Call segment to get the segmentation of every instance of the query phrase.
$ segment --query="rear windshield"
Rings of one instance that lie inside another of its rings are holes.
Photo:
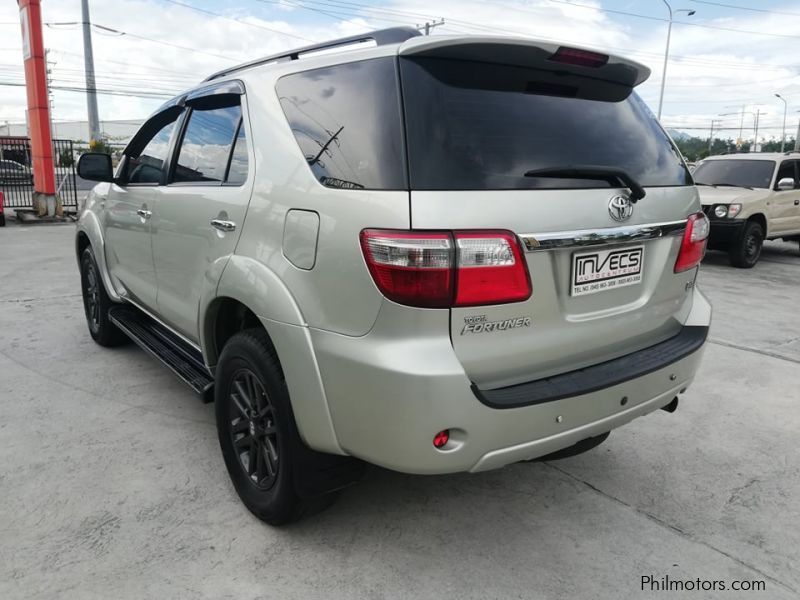
[[[622,168],[643,186],[674,186],[691,185],[692,179],[677,150],[642,101],[634,93],[613,101],[594,99],[575,89],[544,82],[543,72],[528,68],[445,59],[400,59],[401,77],[405,110],[410,182],[411,189],[443,190],[524,189],[541,188],[556,189],[610,187],[611,183],[600,180],[571,179],[525,176],[525,172],[581,166]]]
[[[698,185],[708,185],[712,186],[719,185],[756,188],[769,188],[775,167],[775,161],[767,160],[734,159],[730,160],[711,160],[700,163],[693,173],[695,181]]]

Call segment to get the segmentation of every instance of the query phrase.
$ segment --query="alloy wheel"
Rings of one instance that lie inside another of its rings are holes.
[[[253,485],[261,490],[269,489],[276,483],[279,467],[278,436],[274,408],[263,385],[255,373],[245,368],[234,373],[229,391],[229,428],[234,450],[240,465]]]

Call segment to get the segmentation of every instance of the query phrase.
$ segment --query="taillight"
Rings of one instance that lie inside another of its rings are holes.
[[[687,225],[681,245],[679,253],[674,269],[674,273],[679,273],[693,268],[699,264],[704,256],[710,231],[710,222],[704,213],[700,212],[688,216]]]
[[[422,307],[436,308],[449,307],[452,300],[454,284],[453,261],[453,246],[451,234],[446,232],[422,232],[379,230],[363,230],[361,234],[361,246],[370,272],[377,286],[386,297],[398,303]]]
[[[457,252],[457,265],[455,306],[469,306],[515,302],[525,300],[531,296],[531,285],[529,275],[519,243],[514,235],[505,231],[468,231],[455,233]]]
[[[597,68],[606,65],[609,59],[608,55],[585,50],[567,47],[559,47],[555,53],[550,58],[551,61],[567,64],[593,68]]]
[[[368,229],[361,232],[361,245],[368,268],[379,290],[388,298],[398,303],[417,307],[440,308],[508,303],[526,300],[531,294],[530,278],[519,242],[515,235],[507,231],[467,231],[443,232],[378,230]]]

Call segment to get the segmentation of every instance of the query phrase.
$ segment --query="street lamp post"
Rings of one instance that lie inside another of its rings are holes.
[[[673,16],[678,13],[685,12],[689,16],[694,15],[696,11],[688,9],[678,9],[674,11],[667,0],[662,0],[667,7],[669,12],[669,17],[668,32],[665,51],[661,85],[658,109],[658,119],[661,119],[663,101],[669,52],[671,35],[671,30],[673,22]]]
[[[785,147],[786,129],[786,121],[788,108],[788,104],[787,100],[777,93],[774,93],[776,97],[783,101],[784,105],[784,111],[783,122],[782,135],[781,152],[784,152]]]

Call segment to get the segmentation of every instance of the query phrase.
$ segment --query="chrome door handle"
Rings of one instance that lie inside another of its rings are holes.
[[[236,224],[231,221],[222,220],[218,219],[212,219],[210,222],[211,226],[218,230],[225,232],[233,232],[236,228]]]
[[[144,219],[148,219],[151,217],[152,213],[151,211],[143,209],[140,209],[136,211],[137,215]]]

